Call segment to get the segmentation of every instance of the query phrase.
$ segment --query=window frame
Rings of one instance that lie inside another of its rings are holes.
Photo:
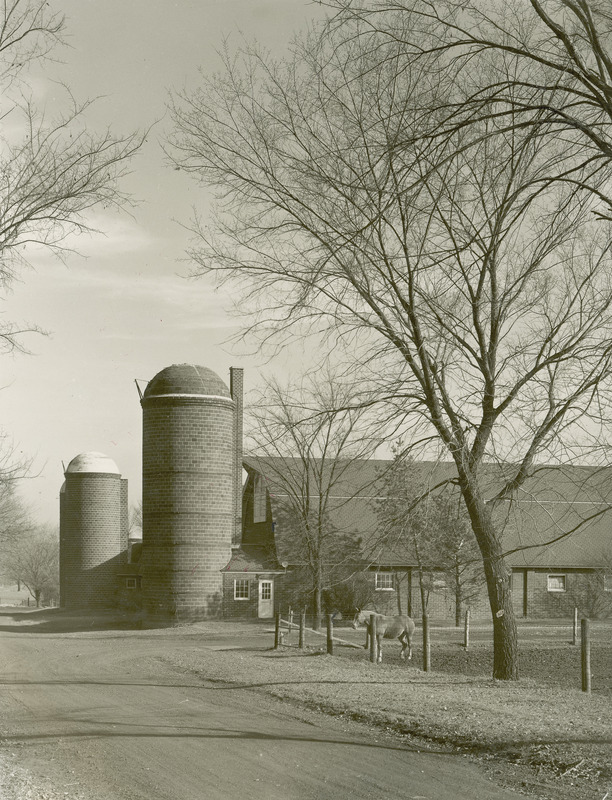
[[[395,572],[391,571],[375,571],[375,591],[395,591],[396,588],[395,583]],[[387,583],[390,578],[391,585],[379,585],[379,583]],[[384,575],[385,581],[380,580]]]
[[[233,584],[233,595],[235,601],[246,601],[250,600],[250,580],[247,578],[235,578]],[[242,588],[246,588],[246,596],[241,593],[239,595],[238,593],[239,584]]]
[[[552,593],[567,593],[567,574],[563,573],[548,573],[547,576],[547,592]],[[551,585],[551,579],[562,579],[563,588],[553,588]]]
[[[138,581],[136,577],[126,577],[126,589],[129,590],[136,590],[138,587]]]

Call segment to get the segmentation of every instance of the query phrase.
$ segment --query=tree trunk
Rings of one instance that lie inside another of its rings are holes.
[[[458,627],[461,625],[462,611],[462,589],[460,581],[460,570],[458,565],[456,565],[455,570],[455,626]]]
[[[476,539],[481,551],[493,624],[493,636],[494,654],[493,677],[499,680],[518,680],[518,646],[516,622],[512,601],[510,574],[503,557],[503,552],[490,510],[465,475],[461,481],[461,488]]]
[[[317,631],[320,629],[322,613],[322,590],[323,578],[321,566],[317,565],[314,576],[314,583],[313,587],[314,591],[314,596],[313,600],[314,608],[314,612],[313,629]]]
[[[423,576],[423,570],[419,567],[419,585],[421,601],[422,616],[427,616],[427,610],[428,598],[424,583]]]
[[[397,605],[397,609],[398,615],[402,616],[401,590],[401,582],[399,573],[397,573],[395,577],[396,591]]]

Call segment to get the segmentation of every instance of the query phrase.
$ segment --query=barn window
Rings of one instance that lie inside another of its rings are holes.
[[[394,573],[392,572],[377,572],[375,579],[375,587],[377,591],[393,590],[395,588]]]
[[[604,591],[608,592],[612,592],[612,573],[605,573],[603,577],[603,585]]]
[[[234,582],[234,600],[249,600],[249,579],[235,579]]]
[[[547,590],[550,592],[566,592],[566,575],[562,574],[549,574],[547,577]]]
[[[126,588],[129,589],[136,589],[137,587],[137,579],[134,577],[129,577],[131,578],[126,578]]]

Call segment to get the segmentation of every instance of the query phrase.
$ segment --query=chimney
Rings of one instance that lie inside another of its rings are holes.
[[[234,501],[235,517],[232,546],[239,547],[242,539],[242,468],[243,446],[243,375],[244,371],[242,368],[230,367],[230,393],[235,405],[234,432]]]

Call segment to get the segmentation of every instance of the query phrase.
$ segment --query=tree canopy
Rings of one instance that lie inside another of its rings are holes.
[[[610,416],[612,356],[612,281],[609,222],[602,210],[610,175],[604,150],[585,156],[590,136],[577,124],[559,123],[568,91],[563,83],[558,110],[551,111],[561,74],[538,56],[542,41],[530,38],[528,5],[518,2],[517,25],[523,30],[526,55],[497,44],[473,43],[487,24],[505,42],[505,30],[481,6],[449,1],[441,5],[415,2],[336,3],[344,9],[329,24],[296,41],[291,57],[278,61],[252,47],[226,57],[225,69],[194,92],[175,96],[172,152],[177,166],[217,190],[217,214],[212,225],[194,222],[194,271],[214,274],[242,289],[241,310],[263,334],[326,330],[330,346],[368,383],[380,404],[392,409],[413,443],[444,453],[455,462],[458,484],[482,558],[494,625],[495,677],[517,677],[516,635],[508,569],[502,556],[503,504],[514,496],[541,460],[562,463],[599,454]],[[480,466],[491,459],[511,465],[496,486],[482,480]],[[455,43],[451,18],[472,34],[470,44]],[[480,98],[483,113],[473,113]]]

